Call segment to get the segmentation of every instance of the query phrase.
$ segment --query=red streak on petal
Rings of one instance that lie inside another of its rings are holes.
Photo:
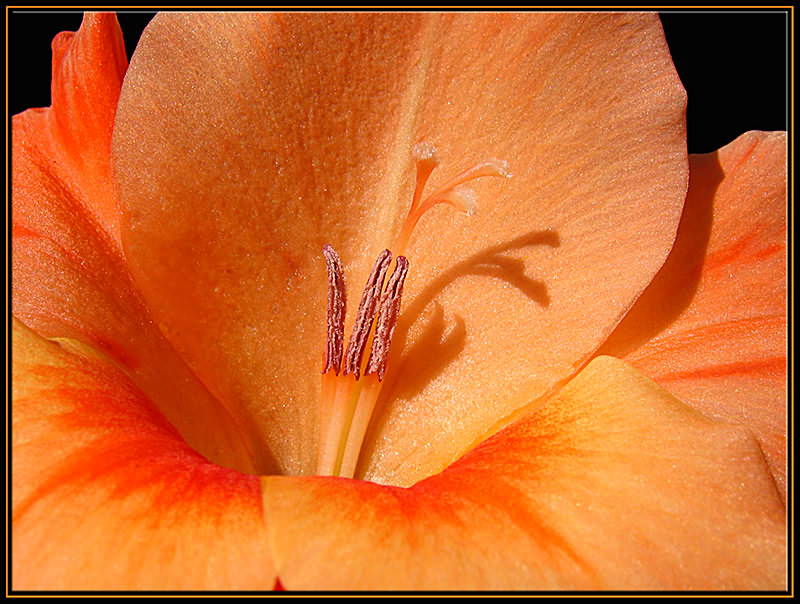
[[[785,251],[787,245],[783,244],[774,244],[769,246],[768,246],[763,249],[758,251],[754,254],[754,258],[758,260],[762,260],[767,258],[780,252]]]
[[[12,222],[12,238],[16,239],[23,238],[33,238],[37,239],[43,237],[40,234],[16,222]]]
[[[507,519],[533,538],[554,560],[569,560],[583,570],[586,574],[599,580],[595,572],[566,538],[548,520],[546,516],[536,513],[530,503],[529,495],[506,480],[498,480],[493,469],[485,467],[481,469],[471,464],[470,458],[474,455],[492,458],[502,465],[506,461],[517,466],[520,471],[535,474],[541,472],[544,467],[535,462],[527,465],[508,451],[529,449],[536,460],[536,450],[542,451],[542,458],[558,449],[562,455],[581,455],[580,450],[567,440],[557,427],[550,425],[552,431],[542,430],[537,434],[537,443],[532,445],[530,435],[524,429],[515,434],[513,428],[506,431],[503,438],[495,436],[481,444],[480,450],[468,453],[449,468],[447,473],[418,483],[409,491],[426,494],[425,499],[432,509],[441,515],[444,522],[452,522],[452,507],[463,507],[463,501],[448,501],[447,493],[486,493],[485,496],[475,496],[472,502],[479,509],[500,508]],[[420,497],[407,497],[404,512],[414,507]],[[515,438],[519,438],[519,449],[514,446]]]
[[[709,255],[704,264],[704,270],[711,271],[736,263],[743,264],[756,262],[764,260],[776,254],[785,250],[786,246],[784,243],[771,244],[759,249],[748,250],[752,245],[758,233],[758,228],[754,231],[719,249],[715,252]]]
[[[685,371],[680,371],[668,373],[658,376],[658,381],[674,381],[688,379],[701,379],[718,378],[738,375],[765,378],[778,378],[785,375],[787,359],[784,355],[766,359],[715,365],[708,367]]]
[[[708,256],[705,262],[705,270],[714,270],[738,260],[745,250],[755,237],[755,231],[748,234],[719,249]]]
[[[32,372],[48,381],[65,384],[41,392],[34,398],[15,401],[18,411],[33,421],[40,415],[48,433],[41,436],[52,440],[53,449],[64,451],[64,456],[51,462],[49,471],[36,489],[14,509],[14,517],[18,518],[41,499],[51,494],[57,497],[59,488],[99,490],[110,501],[139,496],[145,497],[150,504],[141,508],[141,514],[156,523],[178,522],[187,513],[201,514],[204,523],[222,524],[231,505],[252,507],[259,518],[262,511],[259,477],[247,475],[212,464],[188,446],[169,422],[134,386],[115,371],[86,363],[81,366],[62,367],[44,366],[32,368]]]

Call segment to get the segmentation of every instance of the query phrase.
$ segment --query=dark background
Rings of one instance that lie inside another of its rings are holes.
[[[702,153],[716,150],[748,130],[788,130],[788,16],[787,12],[753,11],[726,12],[677,11],[661,13],[662,22],[676,67],[689,98],[687,114],[689,152]],[[79,29],[81,13],[10,11],[8,25],[8,58],[9,68],[8,91],[9,113],[14,114],[30,107],[49,106],[50,42],[57,32]],[[119,11],[118,16],[125,38],[129,58],[141,32],[154,13]]]

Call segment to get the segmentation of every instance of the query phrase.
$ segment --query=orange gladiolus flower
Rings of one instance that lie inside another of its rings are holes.
[[[13,574],[14,589],[270,589],[278,582],[289,589],[786,589],[786,299],[785,136],[751,132],[717,153],[686,159],[684,97],[655,15],[605,14],[165,14],[150,23],[128,67],[115,17],[88,14],[80,31],[54,40],[53,107],[16,115],[13,122]],[[409,258],[405,279],[372,290],[380,308],[374,337],[366,320],[362,362],[349,358],[344,337],[356,323],[360,287],[383,249]],[[411,229],[408,209],[443,200],[465,211],[474,194],[446,180],[477,164],[479,176],[504,175],[505,163],[514,176],[473,181],[481,210],[473,217],[437,205]],[[369,343],[375,339],[379,369],[368,369]]]

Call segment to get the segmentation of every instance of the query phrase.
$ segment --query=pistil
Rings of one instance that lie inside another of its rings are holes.
[[[463,184],[484,176],[510,176],[506,162],[494,160],[479,163],[458,175],[427,198],[422,199],[422,192],[432,171],[438,164],[435,148],[423,142],[414,148],[417,172],[416,185],[411,207],[394,248],[396,253],[394,272],[383,288],[384,280],[392,261],[392,253],[385,249],[379,256],[365,286],[347,349],[342,356],[345,312],[346,308],[344,275],[338,254],[327,244],[323,249],[328,272],[327,338],[322,375],[322,402],[320,412],[319,453],[316,474],[350,477],[354,476],[361,448],[388,369],[390,346],[399,314],[403,287],[410,263],[403,254],[414,228],[423,214],[439,203],[446,203],[469,215],[475,209],[475,193]],[[365,361],[364,352],[369,344],[370,356]]]
[[[446,203],[465,214],[472,215],[476,210],[476,194],[471,188],[463,186],[466,182],[487,176],[511,177],[508,164],[503,160],[494,159],[481,162],[462,172],[422,201],[421,194],[433,169],[439,164],[435,148],[425,142],[414,146],[413,152],[417,165],[417,178],[415,191],[411,207],[394,247],[395,253],[403,256],[413,230],[423,214],[436,205]]]

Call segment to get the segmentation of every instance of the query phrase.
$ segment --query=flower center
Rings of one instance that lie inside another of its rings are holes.
[[[323,252],[328,272],[327,337],[322,375],[319,446],[317,475],[354,477],[361,447],[388,367],[388,355],[399,312],[403,287],[409,266],[407,258],[403,255],[414,228],[423,214],[435,205],[446,203],[469,215],[475,210],[475,193],[463,184],[484,176],[511,176],[505,161],[491,160],[479,163],[461,173],[426,198],[422,199],[422,192],[432,171],[438,164],[435,147],[421,142],[413,150],[417,173],[415,189],[410,210],[394,246],[396,257],[393,264],[391,252],[387,248],[379,256],[364,288],[348,346],[344,349],[344,326],[346,303],[344,276],[339,256],[330,245],[324,245]],[[395,267],[384,287],[385,278],[392,263]],[[364,353],[369,346],[370,352],[367,357]]]

